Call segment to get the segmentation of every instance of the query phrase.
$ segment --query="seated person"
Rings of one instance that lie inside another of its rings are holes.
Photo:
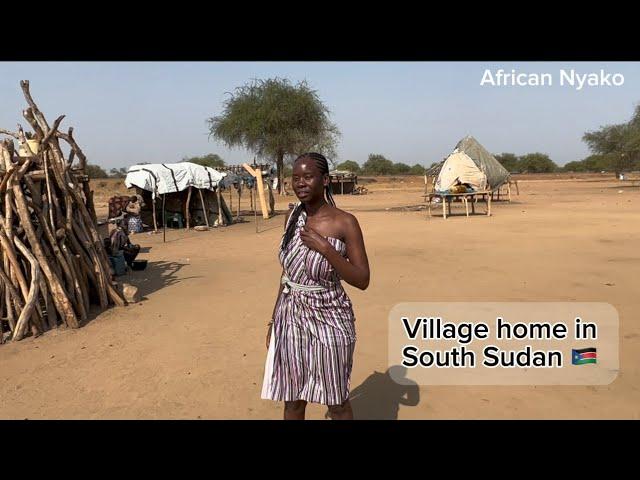
[[[118,252],[122,251],[126,262],[130,267],[140,251],[140,246],[136,244],[132,244],[126,232],[122,221],[118,221],[116,228],[112,232],[110,236],[110,243],[108,251],[112,256],[118,254]]]
[[[450,192],[453,193],[469,193],[475,191],[469,183],[463,183],[458,179],[456,179],[455,184],[450,188]]]
[[[140,216],[141,206],[137,196],[131,196],[129,202],[126,207],[126,211],[128,216],[128,231],[133,234],[143,232],[143,226],[142,221]]]

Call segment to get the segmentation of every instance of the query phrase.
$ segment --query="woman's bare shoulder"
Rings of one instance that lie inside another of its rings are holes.
[[[359,224],[356,216],[351,213],[341,209],[334,207],[334,218],[337,224],[340,225],[346,234],[347,229],[359,228]]]

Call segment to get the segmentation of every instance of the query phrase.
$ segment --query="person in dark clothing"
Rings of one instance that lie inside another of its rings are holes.
[[[136,244],[132,244],[128,236],[122,221],[118,221],[117,226],[110,235],[110,255],[116,255],[118,251],[122,251],[126,262],[130,267],[140,251],[140,245]]]

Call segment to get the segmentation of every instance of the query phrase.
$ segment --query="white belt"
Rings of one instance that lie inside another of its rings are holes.
[[[327,289],[323,286],[315,285],[306,285],[300,284],[293,282],[284,274],[281,279],[281,283],[284,287],[283,292],[288,294],[290,290],[293,290],[309,292],[323,291]]]

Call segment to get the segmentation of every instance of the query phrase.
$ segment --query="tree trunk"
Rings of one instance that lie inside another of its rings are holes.
[[[284,153],[279,152],[276,158],[276,162],[278,178],[278,191],[280,195],[285,195],[284,184]]]

